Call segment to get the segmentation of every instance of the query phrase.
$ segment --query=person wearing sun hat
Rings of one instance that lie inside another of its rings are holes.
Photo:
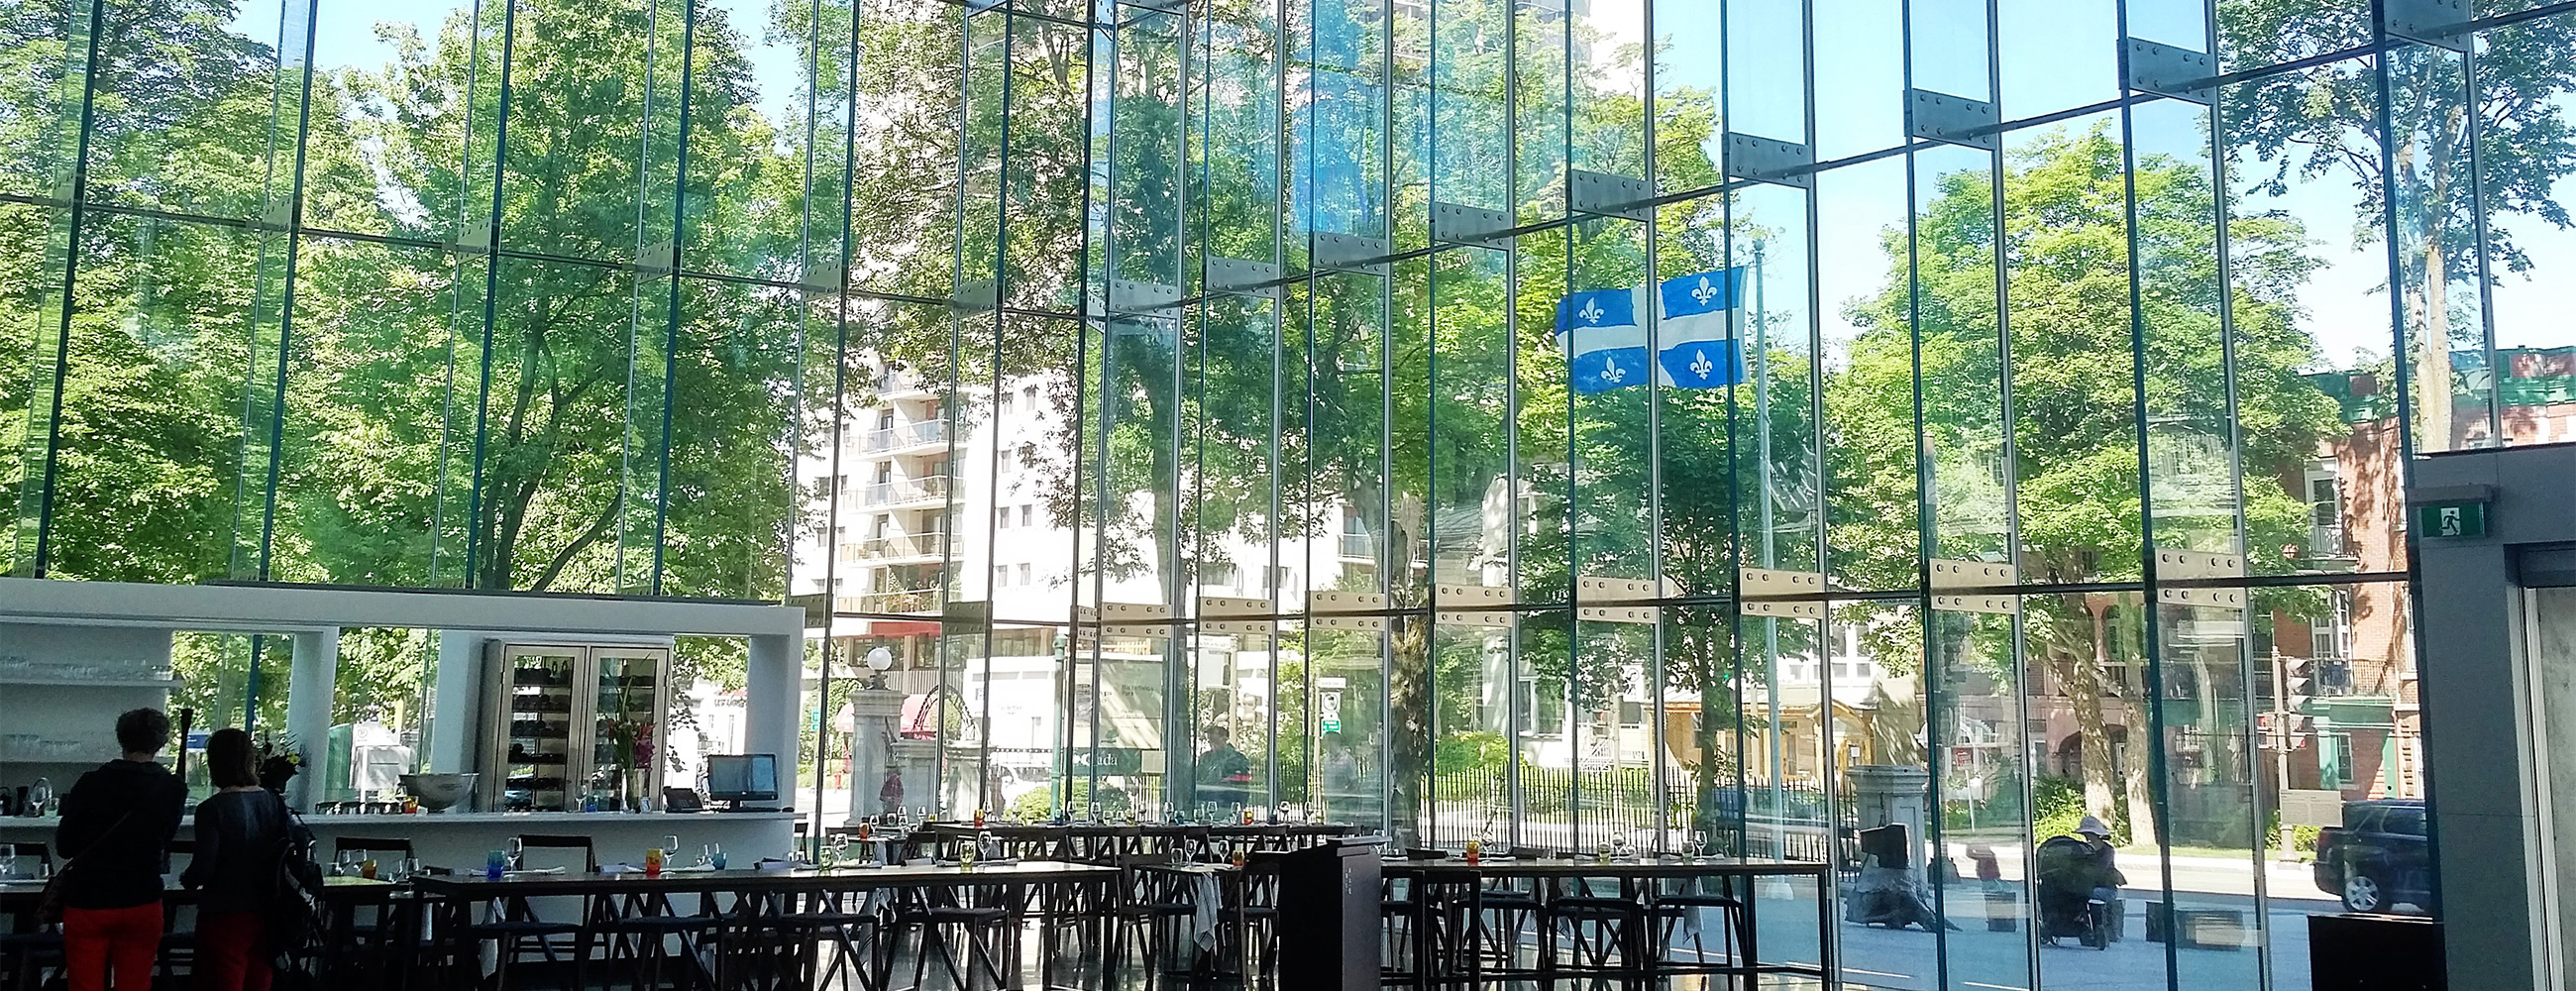
[[[2115,864],[2116,852],[2111,840],[2112,833],[2102,820],[2092,815],[2086,815],[2080,821],[2074,832],[2087,843],[2088,864],[2092,878],[2092,896],[2108,905],[2119,905],[2119,887],[2127,881]]]

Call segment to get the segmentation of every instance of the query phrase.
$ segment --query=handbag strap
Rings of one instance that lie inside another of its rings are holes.
[[[137,810],[129,810],[122,815],[104,832],[79,853],[68,858],[62,868],[55,873],[59,875],[68,872],[91,854],[106,846],[109,840],[129,821],[133,818]]]

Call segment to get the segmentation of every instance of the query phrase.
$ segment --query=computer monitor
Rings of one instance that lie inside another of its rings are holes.
[[[776,754],[745,754],[741,755],[710,755],[707,759],[707,795],[710,800],[737,804],[749,802],[776,802],[779,796]]]

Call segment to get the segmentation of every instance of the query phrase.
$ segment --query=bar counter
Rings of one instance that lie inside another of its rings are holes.
[[[300,817],[319,841],[316,858],[328,863],[337,839],[409,839],[417,857],[427,865],[479,870],[490,850],[502,848],[511,837],[524,834],[583,835],[591,837],[600,862],[641,864],[646,847],[658,846],[665,837],[677,836],[682,857],[693,861],[701,846],[721,843],[730,857],[744,862],[788,853],[794,843],[793,824],[801,812],[612,813],[492,812],[443,811],[414,814],[314,814]],[[52,842],[58,818],[0,818],[0,843]],[[193,838],[192,823],[184,817],[176,837]]]

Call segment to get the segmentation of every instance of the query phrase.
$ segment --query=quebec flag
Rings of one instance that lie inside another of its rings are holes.
[[[1634,289],[1586,290],[1567,295],[1558,306],[1555,335],[1568,357],[1570,386],[1578,393],[1591,394],[1645,383],[1650,367],[1646,349],[1645,329],[1637,316],[1639,292]]]
[[[1649,363],[1646,329],[1637,316],[1646,295],[1643,288],[1578,291],[1559,302],[1555,335],[1568,356],[1570,386],[1578,393],[1591,394],[1644,383],[1651,370],[1660,384],[1680,388],[1713,388],[1742,382],[1741,361],[1730,323],[1746,270],[1740,267],[1682,276],[1660,283],[1651,298],[1658,309],[1658,352]]]
[[[1707,388],[1738,384],[1742,379],[1739,350],[1732,336],[1731,316],[1741,292],[1745,269],[1740,266],[1720,271],[1687,275],[1666,281],[1659,286],[1660,322],[1658,327],[1659,361],[1662,383],[1681,388]]]

